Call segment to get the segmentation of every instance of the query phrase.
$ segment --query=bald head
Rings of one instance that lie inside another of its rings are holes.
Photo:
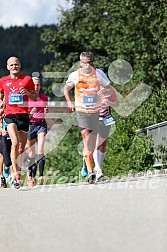
[[[18,58],[14,56],[10,57],[7,61],[7,65],[10,65],[10,62],[14,62],[13,61],[18,63],[19,65],[20,63],[20,62]]]
[[[14,56],[10,57],[7,61],[7,68],[9,71],[12,78],[14,77],[14,78],[19,76],[20,72],[21,66],[20,62],[18,58]]]

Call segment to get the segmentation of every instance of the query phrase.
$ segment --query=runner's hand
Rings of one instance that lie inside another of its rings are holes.
[[[31,109],[30,114],[32,115],[37,112],[37,109],[35,107]]]
[[[75,107],[71,101],[69,101],[67,102],[68,108],[67,109],[68,113],[70,113],[75,111]]]

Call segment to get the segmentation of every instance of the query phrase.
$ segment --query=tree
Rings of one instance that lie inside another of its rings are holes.
[[[56,27],[45,29],[40,38],[45,42],[45,52],[53,53],[55,58],[49,65],[45,66],[45,71],[68,71],[71,66],[78,61],[80,51],[89,50],[95,54],[95,66],[99,66],[109,67],[114,60],[121,59],[125,60],[130,63],[134,71],[132,80],[125,85],[118,85],[112,84],[124,97],[142,82],[146,83],[152,89],[152,93],[147,100],[140,105],[132,114],[125,118],[112,111],[116,119],[116,130],[111,139],[115,141],[109,141],[107,160],[106,162],[107,166],[108,174],[113,175],[122,166],[121,173],[127,172],[133,168],[138,172],[144,164],[144,169],[150,168],[150,164],[153,162],[152,149],[152,145],[149,139],[144,141],[140,140],[136,137],[135,130],[149,125],[157,123],[165,119],[167,106],[166,100],[167,94],[165,81],[167,71],[166,69],[167,57],[165,48],[167,47],[167,34],[166,30],[167,24],[167,6],[165,0],[143,0],[139,1],[135,0],[102,0],[96,1],[90,0],[86,1],[82,0],[73,0],[73,6],[70,10],[62,12],[62,18]],[[112,164],[108,161],[112,159]]]

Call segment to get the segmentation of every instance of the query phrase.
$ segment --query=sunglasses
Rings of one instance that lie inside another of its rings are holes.
[[[85,62],[81,60],[80,60],[83,64],[87,65],[87,64],[92,66],[93,65],[93,61],[89,61]]]

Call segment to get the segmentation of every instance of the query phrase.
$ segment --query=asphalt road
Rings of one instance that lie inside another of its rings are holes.
[[[24,187],[18,190],[14,189],[0,189],[0,252],[50,252],[54,251],[59,252],[157,252],[167,252],[167,176],[141,179],[134,181],[111,181],[108,183],[93,185],[83,184],[44,186],[38,186],[31,189]]]

